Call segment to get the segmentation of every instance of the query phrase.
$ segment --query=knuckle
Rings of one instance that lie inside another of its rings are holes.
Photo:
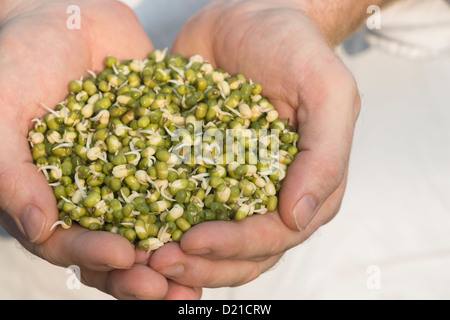
[[[345,177],[346,171],[346,160],[338,158],[327,157],[318,161],[314,164],[314,168],[315,176],[317,177],[316,182],[316,189],[321,190],[328,191],[327,193],[329,194],[335,191],[341,184]]]

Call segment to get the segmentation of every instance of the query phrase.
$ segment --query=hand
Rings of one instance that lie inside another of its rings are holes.
[[[51,231],[51,226],[59,218],[52,189],[33,163],[27,138],[32,118],[40,118],[48,112],[38,105],[43,102],[50,107],[67,98],[69,82],[86,75],[86,70],[100,71],[107,56],[112,55],[120,59],[144,58],[154,48],[132,11],[120,2],[99,0],[93,1],[76,1],[81,10],[81,30],[68,30],[66,21],[69,17],[67,7],[75,1],[37,1],[7,1],[2,4],[0,19],[1,26],[0,39],[0,91],[0,133],[1,139],[0,150],[0,221],[10,234],[17,238],[26,249],[53,264],[61,266],[78,265],[81,269],[82,281],[118,298],[199,298],[200,290],[173,283],[138,261],[147,258],[137,254],[126,238],[106,232],[92,232],[76,225],[68,230],[57,228]]]
[[[283,119],[289,118],[300,133],[299,152],[290,166],[280,192],[279,211],[249,218],[239,222],[207,222],[194,227],[183,236],[180,245],[171,243],[158,250],[150,259],[150,266],[180,284],[207,287],[238,286],[254,279],[274,265],[286,251],[304,241],[321,226],[331,220],[338,211],[344,194],[354,127],[359,113],[360,105],[359,95],[353,77],[329,46],[333,39],[325,39],[311,17],[305,1],[240,1],[229,0],[213,2],[188,21],[179,34],[172,50],[187,57],[198,54],[231,74],[241,73],[263,86],[262,95],[270,99]]]

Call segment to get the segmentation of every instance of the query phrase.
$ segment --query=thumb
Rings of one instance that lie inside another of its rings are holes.
[[[39,172],[37,168],[33,163],[29,146],[25,136],[19,132],[18,128],[9,128],[5,126],[1,126],[0,133],[3,142],[0,147],[0,208],[6,215],[1,218],[2,222],[6,227],[8,232],[19,239],[25,239],[33,243],[42,243],[51,235],[51,227],[58,218],[58,211],[56,205],[56,201],[52,189],[48,184],[43,174]],[[8,223],[10,221],[14,221],[16,225]]]
[[[350,152],[355,123],[359,113],[360,101],[359,95],[353,78],[337,74],[340,80],[337,82],[329,72],[324,80],[320,75],[320,93],[315,90],[314,77],[310,77],[302,92],[308,92],[308,96],[301,99],[303,103],[298,112],[298,128],[300,136],[299,147],[300,152],[296,156],[293,162],[289,167],[280,192],[279,212],[286,225],[293,229],[303,230],[308,227],[315,229],[332,219],[339,209],[344,193]],[[336,83],[340,84],[337,91]],[[310,224],[314,218],[315,224]],[[348,78],[347,82],[342,79]]]

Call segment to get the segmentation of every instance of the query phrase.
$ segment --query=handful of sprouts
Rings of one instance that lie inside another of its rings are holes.
[[[198,223],[215,220],[241,220],[249,216],[276,210],[280,185],[286,174],[286,169],[298,152],[296,145],[300,137],[288,122],[278,119],[278,114],[269,100],[261,96],[262,87],[241,75],[232,76],[222,70],[216,69],[197,54],[188,60],[179,55],[170,55],[165,51],[155,50],[144,60],[128,60],[120,62],[114,57],[106,58],[105,69],[97,74],[91,71],[89,78],[72,81],[69,86],[70,93],[65,101],[58,104],[54,110],[42,105],[50,112],[42,119],[33,119],[34,126],[28,134],[34,162],[52,187],[56,197],[60,220],[52,227],[70,228],[73,222],[92,230],[104,230],[120,234],[143,250],[155,250],[169,241],[179,241],[184,233]]]

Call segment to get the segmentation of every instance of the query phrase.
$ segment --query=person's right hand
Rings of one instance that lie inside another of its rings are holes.
[[[52,189],[33,163],[27,137],[32,118],[40,118],[48,112],[38,105],[43,102],[50,107],[67,98],[69,82],[87,74],[86,70],[100,71],[107,56],[112,55],[121,60],[143,58],[154,48],[131,9],[119,2],[106,0],[54,1],[29,0],[25,1],[3,1],[0,5],[0,173],[0,222],[26,249],[53,264],[61,266],[78,265],[81,269],[82,282],[119,298],[199,298],[201,290],[173,283],[143,264],[135,263],[140,258],[127,240],[121,236],[106,232],[93,232],[75,225],[67,231],[57,228],[51,231],[51,227],[59,217]],[[78,5],[81,11],[80,29],[70,30],[66,24],[71,14],[66,11],[73,4]]]

